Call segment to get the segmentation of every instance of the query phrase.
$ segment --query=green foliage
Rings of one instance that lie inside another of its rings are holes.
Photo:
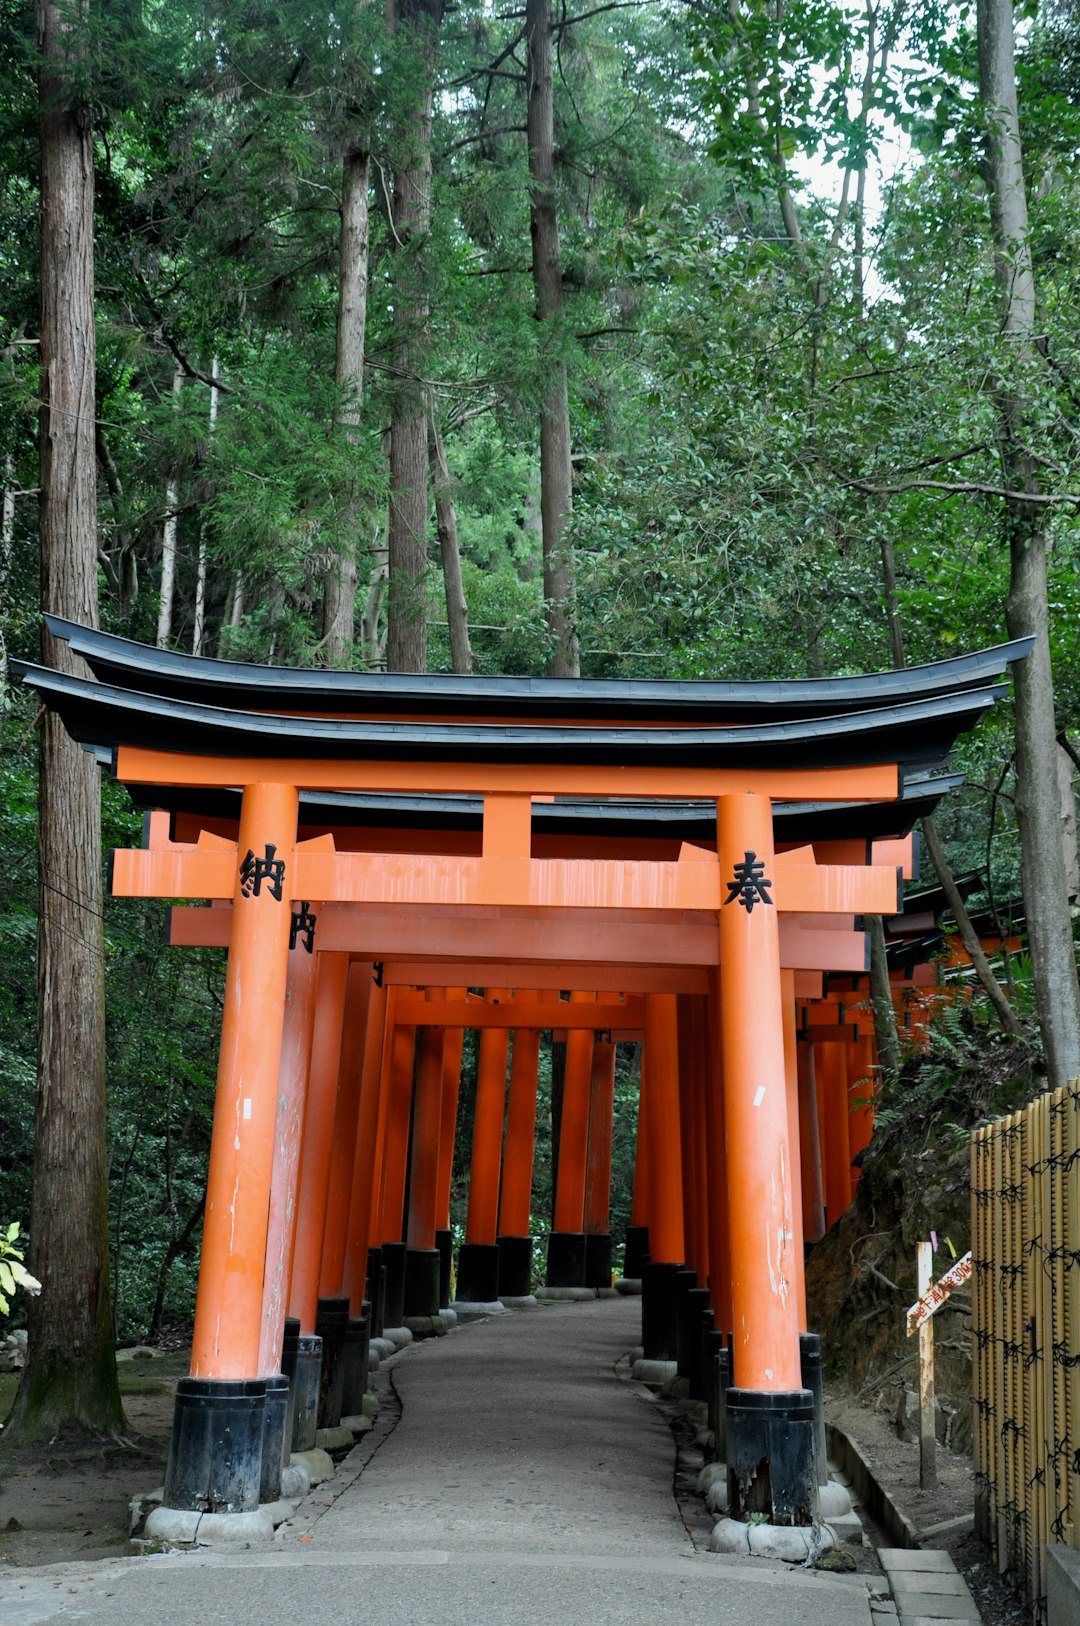
[[[41,1283],[27,1271],[23,1263],[25,1253],[16,1245],[21,1233],[21,1225],[15,1220],[0,1235],[0,1314],[7,1316],[11,1309],[9,1294],[13,1298],[17,1288],[34,1295],[41,1291]]]

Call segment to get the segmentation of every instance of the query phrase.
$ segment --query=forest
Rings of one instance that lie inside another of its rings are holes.
[[[672,679],[836,676],[930,661],[1027,634],[1036,651],[957,761],[966,776],[923,843],[969,882],[970,903],[1026,915],[1031,949],[993,989],[999,1021],[1042,1047],[1051,1080],[1080,1075],[1080,1010],[1069,898],[1077,893],[1074,786],[1080,686],[1080,11],[1075,2],[845,0],[387,0],[387,5],[203,0],[0,0],[0,781],[0,1220],[30,1224],[41,996],[39,758],[51,750],[41,716],[5,675],[8,658],[38,658],[42,609],[72,560],[86,557],[81,617],[143,642],[226,659],[377,670]],[[224,967],[214,950],[167,952],[158,905],[105,900],[96,850],[75,843],[65,875],[68,948],[104,968],[105,1280],[115,1336],[154,1339],[192,1313]],[[83,337],[94,397],[84,494],[58,521],[43,425],[43,291],[57,280],[58,230],[43,201],[56,138],[76,153],[87,198],[81,231],[93,308]],[[101,846],[137,843],[141,815],[104,779]],[[625,1218],[633,1147],[631,1056],[624,1057],[616,1214]],[[550,1168],[550,1134],[538,1165],[538,1217]]]

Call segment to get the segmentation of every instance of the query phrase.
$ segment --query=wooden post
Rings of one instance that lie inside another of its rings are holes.
[[[300,1319],[303,1334],[314,1333],[325,1220],[333,1147],[333,1136],[340,1069],[348,962],[346,954],[320,953],[307,1106],[305,1114],[296,1233],[290,1289],[289,1314]]]
[[[319,1282],[320,1297],[342,1294],[352,1185],[355,1168],[355,1146],[371,987],[371,965],[358,961],[350,964],[346,985],[346,1003],[338,1094],[336,1106]]]
[[[918,1331],[920,1486],[924,1489],[936,1489],[936,1449],[933,1317],[928,1317]],[[921,1298],[931,1287],[933,1280],[933,1250],[930,1242],[918,1242],[917,1247],[917,1297]]]
[[[777,915],[770,890],[775,872],[770,799],[752,793],[720,797],[717,802],[719,872],[730,893],[720,908],[721,1028],[729,1189],[728,1202],[734,1329],[735,1380],[739,1389],[791,1393],[801,1389],[792,1163],[783,1032],[783,1010]]]
[[[354,1168],[342,1289],[350,1297],[350,1315],[360,1315],[364,1296],[368,1249],[371,1233],[372,1192],[377,1178],[376,1162],[382,1067],[387,1001],[385,987],[373,983],[369,997],[359,1109],[354,1150]]]
[[[295,787],[254,782],[244,788],[238,842],[240,859],[236,878],[191,1368],[192,1377],[240,1379],[259,1376],[263,1288],[271,1182],[277,1127],[277,1101],[291,921],[291,887],[298,798]]]
[[[499,1236],[527,1236],[529,1232],[534,1154],[540,1032],[534,1029],[515,1029],[511,1063],[505,1149],[499,1215]],[[515,1003],[535,1004],[536,992],[515,993]]]
[[[584,1217],[593,1041],[593,1032],[572,1027],[572,1018],[568,1013],[567,1026],[566,1059],[553,1222],[553,1231],[560,1233],[583,1233]],[[593,992],[571,992],[571,1003],[588,1003],[596,1001]]]
[[[676,995],[645,995],[645,1058],[648,1069],[648,1086],[644,1096],[649,1201],[649,1252],[653,1263],[683,1264],[684,1236],[678,1070],[679,1064]]]
[[[260,1375],[272,1375],[279,1370],[292,1264],[305,1110],[314,1020],[318,957],[299,945],[290,950],[278,1091],[278,1109],[268,1222],[259,1362]]]
[[[496,1243],[510,1034],[508,1028],[483,1030],[480,1038],[465,1242],[492,1246]],[[499,1003],[507,1002],[511,996],[508,989],[487,990],[487,998]]]

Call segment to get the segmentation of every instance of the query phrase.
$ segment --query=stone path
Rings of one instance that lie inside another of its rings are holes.
[[[674,1445],[652,1398],[616,1373],[616,1364],[639,1337],[639,1300],[541,1307],[487,1321],[404,1351],[390,1363],[403,1414],[381,1443],[357,1448],[368,1459],[362,1474],[340,1473],[340,1494],[320,1486],[271,1549],[234,1554],[199,1552],[0,1574],[0,1626],[48,1626],[85,1621],[93,1626],[264,1626],[269,1621],[316,1621],[342,1626],[378,1621],[381,1626],[747,1626],[872,1626],[866,1579],[702,1552],[682,1522],[673,1495]]]
[[[978,1609],[966,1583],[947,1552],[939,1550],[880,1549],[878,1555],[888,1578],[896,1604],[900,1626],[939,1626],[943,1622],[965,1622],[977,1626],[980,1619]]]

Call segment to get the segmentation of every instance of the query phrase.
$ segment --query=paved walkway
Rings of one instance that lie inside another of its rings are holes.
[[[640,1301],[614,1300],[532,1310],[494,1319],[405,1351],[390,1364],[403,1411],[357,1478],[317,1488],[271,1551],[229,1555],[203,1552],[0,1574],[0,1626],[85,1622],[99,1626],[249,1626],[310,1621],[387,1626],[871,1626],[867,1588],[859,1576],[837,1576],[700,1552],[680,1518],[672,1491],[674,1452],[671,1434],[651,1399],[616,1373],[616,1363],[638,1339]]]

